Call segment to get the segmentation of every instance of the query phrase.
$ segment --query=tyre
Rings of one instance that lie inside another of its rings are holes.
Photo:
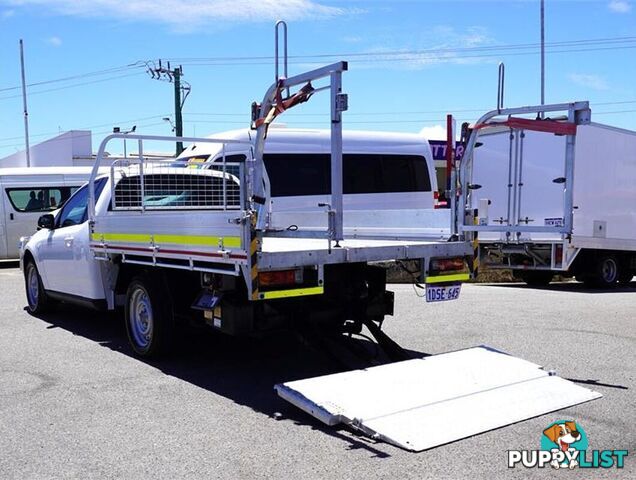
[[[24,271],[26,296],[27,298],[27,309],[30,314],[41,314],[50,311],[52,304],[51,300],[44,289],[38,270],[33,260],[29,260],[26,264]]]
[[[617,279],[620,284],[629,284],[634,276],[634,271],[630,269],[626,268],[619,270],[619,272],[618,279]]]
[[[596,260],[594,266],[594,272],[591,278],[591,285],[600,288],[610,288],[616,285],[619,278],[620,271],[618,262],[615,256],[611,255],[601,255]]]
[[[553,277],[553,273],[550,271],[522,271],[517,274],[527,285],[535,287],[543,287],[549,285]]]
[[[136,355],[147,358],[156,357],[166,353],[169,349],[173,335],[173,318],[167,293],[162,284],[146,276],[134,277],[129,285],[126,296],[125,315],[126,330],[129,342]]]

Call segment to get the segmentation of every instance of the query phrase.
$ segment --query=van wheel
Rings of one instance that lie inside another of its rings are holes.
[[[522,271],[517,274],[527,285],[537,287],[543,287],[549,285],[553,277],[553,273],[549,271]]]
[[[609,288],[615,285],[618,280],[620,272],[618,261],[614,255],[602,255],[597,258],[594,265],[595,269],[591,279],[592,285],[598,288]]]
[[[34,261],[31,260],[27,262],[24,272],[26,296],[27,298],[27,309],[30,314],[40,314],[45,313],[51,310],[52,302],[43,287],[42,281]]]
[[[160,283],[145,276],[134,277],[129,285],[126,296],[125,315],[126,330],[130,344],[137,355],[147,358],[156,357],[167,352],[172,339],[173,327],[173,322],[170,305],[167,299],[167,293]]]

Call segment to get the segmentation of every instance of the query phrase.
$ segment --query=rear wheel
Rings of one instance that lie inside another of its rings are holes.
[[[628,268],[623,268],[619,273],[618,278],[618,282],[621,284],[629,284],[634,276],[634,271]]]
[[[594,266],[594,272],[589,282],[594,286],[600,288],[609,288],[615,285],[619,278],[620,271],[618,261],[614,255],[601,255],[596,260]]]
[[[522,271],[517,274],[527,285],[536,287],[540,287],[549,285],[553,277],[553,273],[550,271],[542,271]]]
[[[30,314],[38,314],[45,313],[51,309],[51,305],[52,303],[43,287],[39,273],[33,260],[29,260],[26,264],[24,271],[25,281],[25,285],[27,300],[27,308]]]
[[[146,276],[140,276],[134,278],[129,285],[126,296],[125,317],[127,335],[130,343],[135,353],[140,356],[149,358],[159,356],[168,350],[172,339],[173,331],[173,323],[172,314],[165,290],[160,283]]]

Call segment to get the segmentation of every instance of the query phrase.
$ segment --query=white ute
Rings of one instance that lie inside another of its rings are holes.
[[[539,366],[485,348],[412,360],[380,330],[384,317],[393,313],[393,294],[386,289],[385,271],[373,261],[420,260],[429,301],[456,299],[460,282],[469,278],[473,249],[469,237],[455,231],[454,210],[433,210],[432,200],[422,208],[395,208],[390,214],[401,217],[383,234],[381,220],[373,226],[373,215],[348,216],[347,194],[343,187],[343,154],[350,146],[342,136],[341,116],[348,102],[341,90],[341,75],[348,66],[343,62],[275,82],[253,113],[255,132],[252,139],[176,138],[113,134],[102,141],[91,181],[67,202],[55,218],[47,214],[40,219],[41,230],[22,245],[21,258],[25,276],[29,312],[43,314],[53,301],[62,300],[112,309],[123,306],[126,328],[132,349],[140,356],[158,355],[169,346],[174,328],[182,319],[193,320],[225,333],[238,335],[283,328],[322,330],[328,332],[359,332],[364,324],[396,363],[276,386],[280,395],[329,424],[344,422],[368,434],[411,450],[420,450],[598,397],[600,395],[544,372]],[[307,203],[303,208],[278,210],[271,186],[264,158],[266,129],[277,114],[312,95],[311,82],[326,81],[331,94],[331,130],[325,150],[329,155],[329,191],[317,204]],[[220,145],[222,156],[203,170],[194,162],[153,162],[143,157],[144,142],[168,140]],[[115,162],[107,176],[97,175],[107,143],[115,137],[138,142],[139,158]],[[434,429],[440,418],[482,418],[458,430]],[[285,91],[303,85],[296,93],[285,97]],[[519,395],[528,401],[515,403]],[[238,151],[244,158],[232,158]]]

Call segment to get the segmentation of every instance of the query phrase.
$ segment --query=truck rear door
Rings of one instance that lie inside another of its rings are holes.
[[[547,241],[560,239],[560,235],[556,233],[529,231],[536,226],[564,226],[564,185],[565,137],[543,132],[505,129],[497,132],[480,135],[479,142],[483,144],[475,149],[473,167],[473,183],[482,187],[474,190],[472,196],[472,209],[480,208],[480,200],[490,200],[487,218],[481,225],[497,226],[518,225],[531,228],[516,235],[506,236],[505,232],[480,232],[479,237],[481,241],[517,241]],[[478,215],[483,219],[483,211]]]

